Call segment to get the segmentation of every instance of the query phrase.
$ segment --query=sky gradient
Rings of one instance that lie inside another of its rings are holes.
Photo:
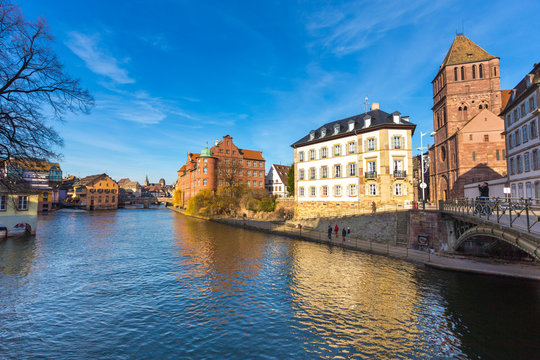
[[[364,112],[366,95],[386,112],[400,111],[418,125],[413,141],[418,146],[420,132],[433,131],[431,83],[457,32],[461,32],[493,55],[500,57],[501,88],[512,88],[540,59],[540,27],[531,15],[540,13],[540,1],[449,1],[414,0],[406,1],[176,1],[172,0],[124,1],[23,0],[18,3],[27,19],[46,18],[51,32],[55,37],[54,48],[69,73],[89,89],[97,102],[90,115],[68,115],[64,123],[54,125],[65,141],[61,163],[64,174],[83,176],[105,172],[117,180],[127,177],[142,183],[147,174],[152,183],[164,177],[168,184],[176,182],[176,172],[186,160],[186,152],[196,152],[229,133],[238,147],[263,151],[268,170],[272,163],[291,164],[293,159],[292,143],[324,123]]]

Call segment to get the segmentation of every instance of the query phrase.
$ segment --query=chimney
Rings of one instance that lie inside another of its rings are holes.
[[[216,139],[215,142],[215,146],[217,146],[219,142],[220,141]]]
[[[371,110],[379,110],[379,103],[372,103]]]

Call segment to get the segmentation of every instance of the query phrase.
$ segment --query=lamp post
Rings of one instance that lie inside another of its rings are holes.
[[[424,153],[423,140],[423,136],[424,136],[430,133],[427,132],[423,133],[422,131],[420,134],[420,139],[421,143],[419,149],[421,153],[421,182],[420,186],[422,190],[422,209],[425,210],[425,189],[427,186],[424,179]],[[433,131],[430,135],[432,136],[434,135]]]

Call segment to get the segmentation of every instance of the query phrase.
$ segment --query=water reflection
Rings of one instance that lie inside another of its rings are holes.
[[[60,212],[41,218],[37,237],[0,243],[0,358],[222,358],[233,359],[256,358],[288,359],[305,358],[458,358],[536,358],[539,352],[540,284],[439,271],[392,259],[264,234],[185,217],[166,210],[124,210],[110,213]]]

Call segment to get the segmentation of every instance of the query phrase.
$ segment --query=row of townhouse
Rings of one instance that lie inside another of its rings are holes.
[[[540,63],[536,63],[533,68],[511,91],[511,97],[501,114],[505,120],[505,128],[508,163],[508,184],[511,190],[511,196],[518,198],[540,198],[540,139],[538,129],[540,117],[540,113],[538,105],[540,101]]]

